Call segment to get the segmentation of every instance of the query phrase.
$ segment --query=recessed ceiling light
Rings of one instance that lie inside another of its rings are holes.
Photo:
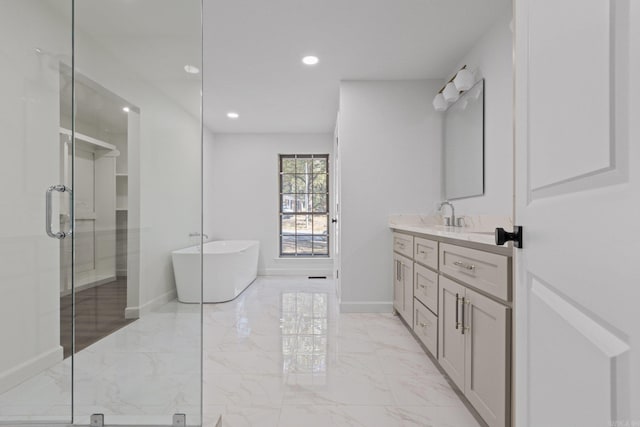
[[[228,112],[227,115],[228,118],[233,119],[237,119],[239,118],[239,114],[236,112]]]
[[[318,64],[319,60],[320,59],[316,56],[315,56],[309,55],[311,56],[306,56],[302,58],[302,60],[303,64],[311,66],[314,65]]]
[[[200,70],[198,67],[191,65],[188,64],[184,66],[184,69],[187,73],[192,74],[197,74],[201,71]]]
[[[121,109],[126,113],[130,112],[130,108],[126,106]]]

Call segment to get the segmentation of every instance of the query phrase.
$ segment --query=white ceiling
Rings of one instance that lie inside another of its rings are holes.
[[[339,81],[349,79],[399,79],[446,78],[460,59],[498,18],[510,12],[510,0],[204,0],[204,62],[203,67],[204,123],[215,132],[333,132],[338,107]],[[84,0],[76,3],[76,21],[83,34],[89,34],[137,74],[143,77],[194,115],[199,116],[200,76],[187,75],[182,68],[186,64],[200,65],[200,0]],[[312,68],[303,66],[299,60],[308,53],[320,56],[320,64]],[[233,122],[225,114],[231,110],[239,112],[241,117]],[[83,58],[76,58],[79,69]]]
[[[494,21],[509,11],[511,0],[237,0],[205,0],[204,17],[204,120],[207,126],[217,132],[333,132],[337,112],[340,80],[355,79],[403,79],[444,78]],[[320,57],[320,64],[310,69],[299,61],[306,54],[314,54]],[[228,110],[236,110],[241,118],[233,122],[225,117]]]

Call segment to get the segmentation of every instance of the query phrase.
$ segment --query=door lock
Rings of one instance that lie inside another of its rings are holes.
[[[523,248],[523,226],[514,226],[514,232],[508,232],[502,228],[495,228],[495,239],[496,245],[502,246],[509,241],[513,241],[516,248]]]

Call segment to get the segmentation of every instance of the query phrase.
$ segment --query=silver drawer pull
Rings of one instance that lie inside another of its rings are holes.
[[[419,287],[423,289],[427,288],[426,287],[425,285],[421,284],[419,284]]]
[[[419,250],[419,253],[422,254],[426,254],[426,251],[422,250]]]
[[[423,328],[430,326],[430,325],[431,324],[427,323],[420,322],[419,325]]]
[[[467,264],[459,261],[455,261],[453,264],[456,266],[472,271],[475,270],[476,266],[472,264]]]
[[[404,249],[405,248],[405,244],[403,243],[397,242],[397,246],[401,249]]]

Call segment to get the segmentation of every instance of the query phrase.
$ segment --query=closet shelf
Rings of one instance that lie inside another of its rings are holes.
[[[88,143],[100,149],[106,150],[119,153],[116,146],[112,144],[97,139],[77,132],[75,132],[75,139]],[[59,132],[64,135],[71,137],[72,131],[68,129],[60,127]]]

